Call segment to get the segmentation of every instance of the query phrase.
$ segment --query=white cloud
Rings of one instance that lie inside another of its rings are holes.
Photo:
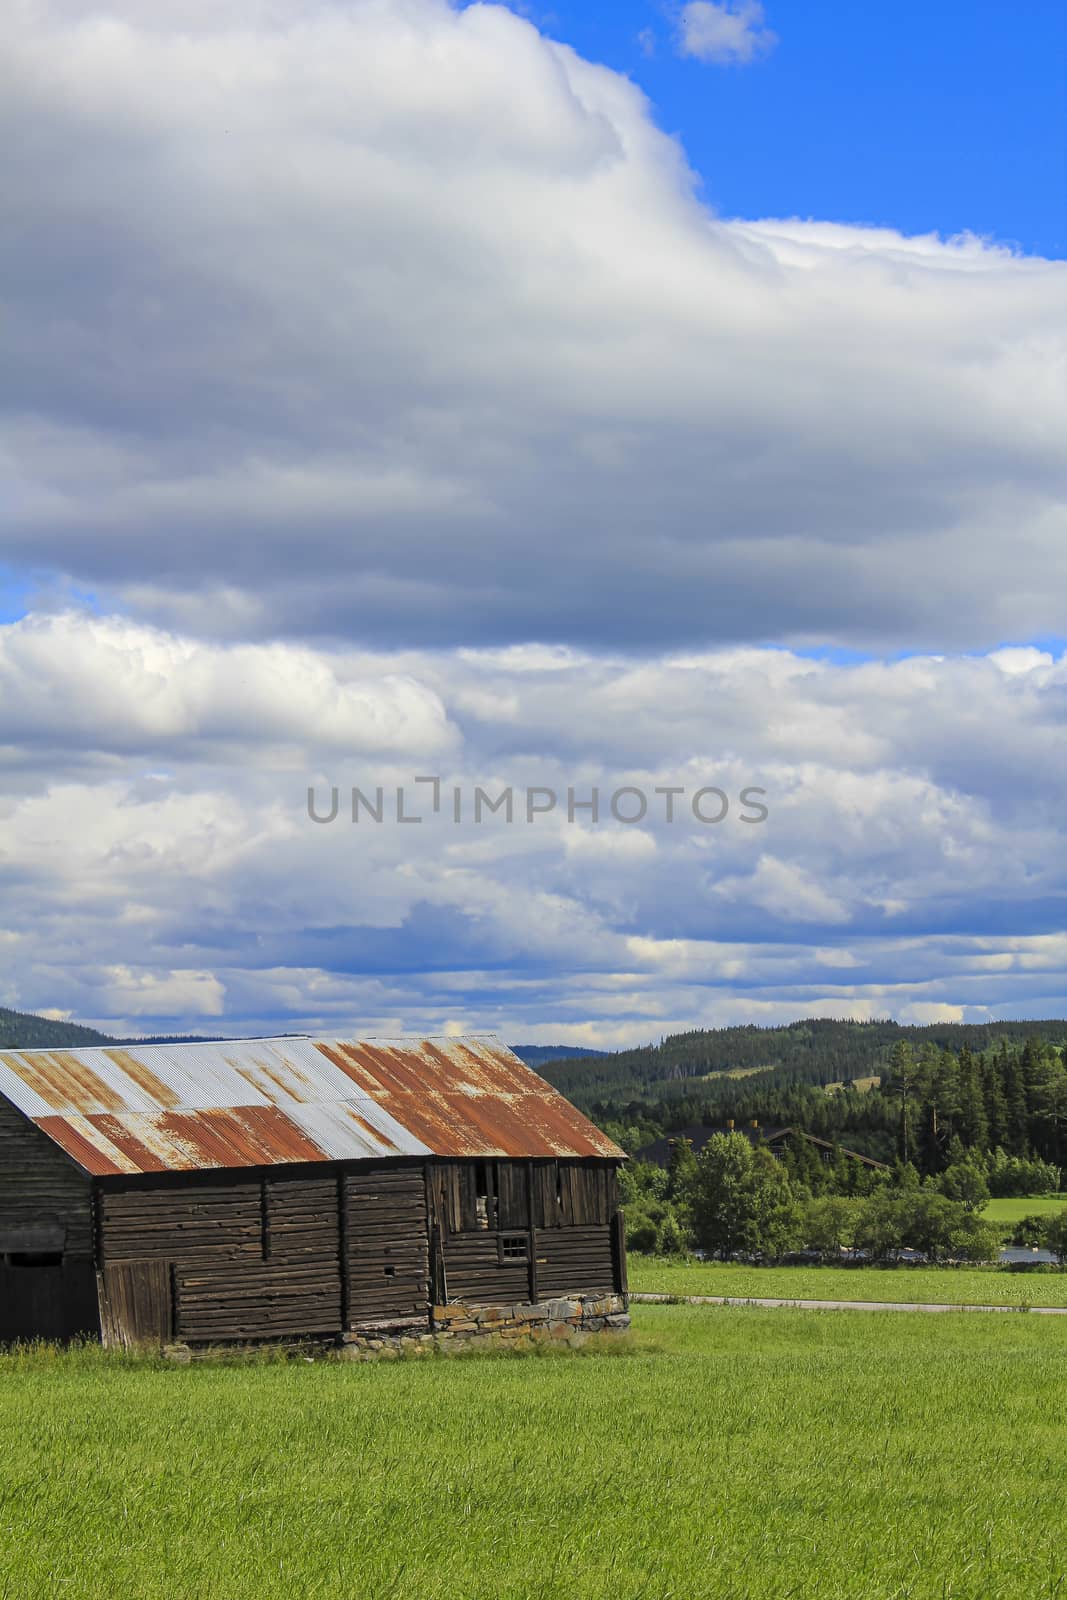
[[[725,650],[649,659],[547,652],[392,651],[292,647],[281,672],[259,647],[221,647],[113,619],[75,614],[0,627],[0,881],[4,910],[3,1002],[25,1009],[55,1008],[120,1031],[286,1031],[303,1027],[441,1030],[451,1020],[520,1038],[627,1044],[678,1027],[805,1014],[935,1017],[1062,1013],[1067,985],[1062,817],[1067,755],[1059,735],[1067,661],[1053,659],[1021,674],[972,655],[839,665],[772,650]],[[701,825],[683,801],[672,824],[656,798],[642,826],[613,824],[606,799],[618,786],[719,785],[733,797],[749,782],[766,788],[767,822]],[[310,824],[305,811],[307,784],[385,790],[386,822]],[[496,794],[510,783],[517,791],[516,822],[470,823],[474,785]],[[522,788],[532,783],[556,790],[557,809],[531,825],[522,820]],[[566,789],[583,798],[600,789],[602,822],[567,824]],[[416,827],[390,822],[395,786],[405,784]],[[392,744],[381,733],[396,682],[406,686]],[[411,779],[436,772],[443,783],[440,814]],[[466,796],[461,824],[452,821],[452,788]],[[365,699],[380,711],[366,738]],[[403,705],[424,708],[404,725]]]
[[[690,0],[683,5],[679,19],[679,53],[716,64],[749,63],[768,54],[777,43],[777,35],[764,25],[764,9],[758,0],[722,0],[721,4],[709,0]]]
[[[813,1014],[981,1016],[1064,1009],[1064,659],[1022,641],[1058,636],[1067,586],[1063,300],[1067,269],[967,235],[949,241],[821,220],[718,218],[635,84],[557,44],[504,7],[428,0],[157,0],[13,0],[0,45],[0,159],[8,227],[0,353],[0,556],[17,577],[42,586],[38,614],[0,629],[0,878],[4,1001],[128,1028],[497,1028],[511,1037],[622,1045],[682,1025]],[[472,828],[444,813],[415,827],[313,826],[304,813],[307,784],[394,788],[433,771],[447,784],[598,786],[766,787],[768,823],[668,824],[568,826],[562,806],[542,824]],[[684,6],[682,40],[707,59],[754,59],[772,40],[756,5]],[[745,643],[857,644],[876,658],[850,665]],[[105,616],[69,608],[86,591]]]
[[[329,659],[308,649],[282,644],[214,646],[125,620],[68,613],[56,616],[31,616],[0,631],[0,743],[17,740],[69,747],[90,738],[103,739],[111,750],[179,745],[183,740],[311,746],[351,751],[442,753],[453,739],[440,700],[434,693],[406,675],[384,674],[371,682],[339,675]]]
[[[0,44],[0,161],[12,249],[5,254],[0,362],[2,553],[12,566],[77,584],[180,633],[242,640],[297,637],[505,648],[531,640],[655,651],[743,638],[947,649],[1056,633],[1067,588],[1062,390],[1064,263],[1018,258],[997,245],[798,220],[724,221],[701,201],[683,155],[635,84],[553,42],[504,7],[426,0],[145,6],[138,0],[16,0]],[[686,16],[718,22],[745,49],[761,34],[754,8],[687,7]]]
[[[102,974],[104,995],[116,1011],[136,1016],[154,1016],[195,1015],[205,1017],[217,1017],[223,1015],[226,993],[224,985],[210,972],[191,970],[175,970],[162,973],[135,969],[122,965],[105,969]]]
[[[940,1003],[915,1002],[903,1007],[899,1014],[899,1020],[924,1026],[941,1023],[959,1023],[965,1020],[963,1006]]]
[[[765,910],[782,922],[816,923],[830,927],[850,920],[848,909],[842,901],[826,891],[809,871],[766,854],[761,856],[755,870],[749,875],[724,878],[715,885],[715,892],[735,901],[745,900]]]

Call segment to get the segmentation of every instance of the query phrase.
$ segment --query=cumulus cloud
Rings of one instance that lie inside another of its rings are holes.
[[[412,752],[435,756],[447,748],[452,734],[438,695],[406,675],[389,673],[368,682],[352,676],[342,681],[328,659],[309,650],[279,643],[214,647],[121,618],[96,618],[67,613],[26,618],[0,632],[0,742],[26,740],[47,748],[105,744],[111,750],[174,748],[183,741],[276,743],[353,751]]]
[[[0,286],[0,562],[37,611],[0,629],[0,1003],[95,1020],[115,1031],[495,1028],[512,1038],[617,1045],[700,1023],[818,1015],[969,1017],[1062,1011],[1066,661],[1053,650],[1066,590],[1063,360],[1067,269],[973,237],[915,237],[829,220],[719,218],[636,85],[551,40],[505,7],[429,0],[12,0],[0,45],[0,158],[8,238]],[[704,59],[752,60],[773,41],[755,4],[685,5],[682,42]],[[718,786],[732,803],[721,825],[654,808],[634,827],[610,818],[611,792]],[[450,794],[547,786],[560,802],[534,823],[453,821]],[[315,825],[306,815],[307,788],[383,790],[385,823]],[[447,801],[414,826],[395,822],[395,793],[436,773]],[[746,784],[766,789],[769,820],[747,827],[736,801]],[[603,819],[567,821],[568,789],[603,796]],[[843,664],[799,649],[854,644],[871,658]]]
[[[0,151],[8,228],[0,354],[0,553],[16,570],[74,582],[167,628],[218,638],[321,637],[431,645],[565,642],[652,651],[742,638],[967,649],[1056,631],[1067,586],[1061,370],[1067,269],[970,238],[946,241],[823,222],[721,220],[700,198],[684,157],[635,84],[556,43],[503,7],[426,0],[147,6],[135,0],[15,0],[0,49]],[[688,5],[693,39],[724,28],[739,50],[761,36],[754,6]]]
[[[299,645],[282,662],[255,646],[223,647],[119,619],[69,613],[0,626],[0,1004],[67,1012],[117,1031],[439,1030],[450,1024],[497,1029],[510,1038],[618,1045],[693,1025],[817,1015],[964,1018],[1060,1012],[1067,966],[1061,812],[1067,762],[1061,734],[1067,659],[1043,652],[1022,671],[1005,670],[1004,652],[841,664],[776,649],[728,649],[633,659],[571,650],[377,650]],[[766,789],[767,821],[746,826],[735,803],[720,824],[702,824],[684,799],[670,823],[656,788],[718,786],[734,800],[749,783]],[[649,814],[635,826],[612,820],[608,797],[624,785],[650,796]],[[471,817],[474,787],[516,790],[515,816]],[[307,816],[307,785],[342,796],[337,820],[318,826]],[[383,822],[352,822],[347,794],[383,789]],[[530,784],[554,790],[557,806],[527,824],[520,796]],[[568,788],[580,803],[600,791],[600,818],[566,808]],[[441,808],[414,778],[440,777]],[[396,822],[397,787],[418,824]]]
[[[708,0],[690,0],[683,5],[679,19],[679,51],[683,55],[718,64],[735,63],[746,64],[767,55],[777,43],[777,35],[764,25],[764,9],[758,0],[723,0],[722,4]]]

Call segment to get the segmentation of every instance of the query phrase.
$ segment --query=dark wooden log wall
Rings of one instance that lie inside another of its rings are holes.
[[[429,1256],[427,1182],[423,1167],[378,1169],[348,1172],[342,1177],[343,1201],[344,1324],[349,1329],[373,1322],[426,1319],[429,1300]]]
[[[610,1225],[564,1226],[553,1229],[537,1229],[536,1234],[538,1296],[564,1296],[576,1292],[609,1293],[616,1289],[611,1230]]]
[[[154,1184],[116,1180],[102,1186],[98,1203],[99,1259],[106,1273],[119,1263],[165,1262],[170,1273],[171,1335],[184,1340],[204,1341],[334,1332],[342,1329],[338,1176],[333,1168],[320,1177],[272,1173],[256,1179],[220,1174]],[[125,1294],[115,1315],[132,1317],[131,1337],[152,1337],[151,1317],[144,1318]]]
[[[448,1297],[450,1301],[489,1302],[523,1302],[530,1299],[528,1262],[500,1261],[499,1237],[496,1231],[451,1235],[444,1240],[444,1258]]]
[[[54,1143],[8,1101],[0,1097],[0,1343],[37,1338],[61,1340],[98,1331],[95,1279],[92,1260],[92,1181]]]
[[[101,1265],[127,1261],[154,1259],[193,1262],[259,1260],[263,1258],[262,1182],[217,1173],[207,1179],[196,1177],[179,1184],[166,1182],[150,1187],[140,1180],[112,1180],[100,1187],[97,1204],[98,1260]]]
[[[6,1100],[0,1097],[0,1255],[29,1250],[53,1251],[88,1260],[91,1256],[91,1180],[43,1133]]]
[[[96,1207],[101,1302],[110,1343],[172,1337],[199,1342],[326,1334],[388,1323],[423,1322],[434,1300],[508,1302],[581,1292],[608,1292],[619,1286],[620,1270],[612,1225],[616,1210],[614,1169],[609,1165],[573,1162],[488,1161],[322,1168],[288,1172],[171,1175],[158,1179],[110,1179],[100,1182]],[[169,1299],[167,1326],[161,1326],[162,1270]]]
[[[436,1163],[430,1172],[447,1297],[451,1301],[517,1301],[584,1292],[608,1293],[625,1288],[623,1266],[612,1231],[618,1201],[615,1168],[610,1164],[558,1160]],[[529,1242],[525,1261],[503,1253],[524,1235]]]
[[[173,1266],[174,1333],[180,1339],[192,1342],[233,1340],[336,1333],[341,1330],[342,1300],[339,1254],[338,1178],[332,1169],[320,1177],[293,1176],[285,1173],[269,1174],[256,1186],[259,1192],[257,1251],[230,1266],[205,1258],[198,1262],[185,1257]]]

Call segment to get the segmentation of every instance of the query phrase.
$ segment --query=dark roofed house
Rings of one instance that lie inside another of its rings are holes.
[[[334,1338],[359,1347],[373,1339],[495,1329],[503,1338],[564,1323],[576,1328],[625,1326],[625,1254],[615,1178],[623,1152],[491,1035],[461,1038],[336,1041],[303,1037],[0,1053],[0,1340],[99,1333],[107,1344],[197,1344],[301,1337]]]
[[[636,1159],[664,1166],[669,1164],[673,1147],[678,1140],[686,1140],[691,1144],[695,1155],[699,1153],[714,1135],[735,1132],[747,1138],[750,1143],[767,1148],[779,1160],[790,1141],[803,1140],[815,1148],[822,1160],[828,1163],[833,1159],[835,1144],[795,1127],[764,1127],[753,1120],[738,1129],[731,1120],[722,1127],[690,1127],[655,1141],[637,1152]],[[883,1162],[842,1146],[837,1146],[840,1154],[848,1160],[878,1171],[890,1171],[889,1167]]]

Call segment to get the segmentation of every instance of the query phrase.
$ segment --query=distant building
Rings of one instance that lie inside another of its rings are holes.
[[[835,1146],[831,1142],[791,1126],[763,1128],[755,1119],[738,1129],[730,1119],[724,1126],[712,1128],[700,1126],[690,1127],[655,1141],[636,1153],[635,1159],[665,1166],[669,1164],[674,1145],[679,1140],[687,1140],[692,1146],[694,1153],[698,1154],[715,1134],[739,1132],[753,1144],[767,1149],[779,1160],[791,1141],[803,1140],[815,1148],[823,1161],[829,1163],[833,1158]],[[867,1168],[882,1171],[891,1170],[886,1164],[838,1144],[837,1149],[842,1156]]]
[[[0,1053],[0,1340],[98,1334],[109,1344],[207,1343],[315,1336],[352,1341],[490,1326],[499,1333],[561,1322],[599,1327],[625,1324],[625,1253],[615,1182],[623,1151],[493,1037],[340,1041],[298,1038]]]

